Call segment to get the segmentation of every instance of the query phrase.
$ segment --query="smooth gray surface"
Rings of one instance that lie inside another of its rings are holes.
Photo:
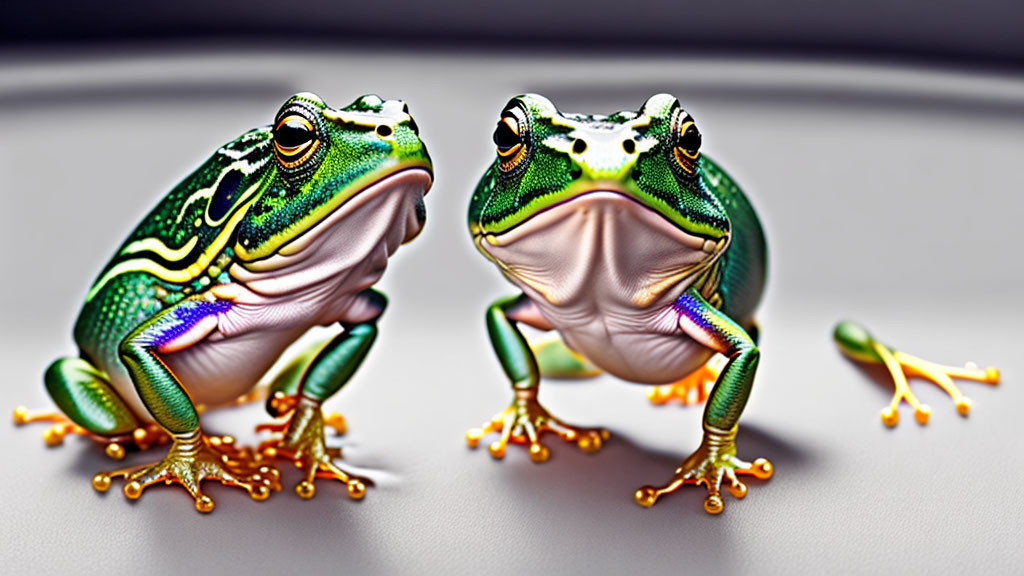
[[[767,573],[801,570],[1021,573],[1024,460],[1015,441],[1022,437],[1021,260],[1024,172],[1024,82],[1010,79],[810,64],[767,65],[738,62],[471,58],[269,53],[202,58],[125,58],[111,61],[9,60],[0,69],[0,230],[4,259],[0,288],[0,408],[50,406],[40,375],[52,358],[73,353],[70,328],[89,283],[131,226],[168,188],[225,141],[268,120],[291,91],[312,90],[338,106],[368,91],[408,100],[438,170],[425,234],[396,255],[381,287],[393,297],[376,348],[353,382],[327,405],[349,418],[345,466],[365,471],[378,482],[362,502],[348,501],[341,486],[323,485],[311,503],[294,497],[295,470],[285,470],[286,490],[259,504],[237,489],[210,487],[218,509],[202,517],[179,488],[154,488],[132,504],[116,488],[101,496],[88,485],[93,472],[113,466],[98,449],[78,437],[50,450],[38,438],[45,427],[0,426],[7,464],[0,471],[5,516],[0,526],[0,553],[6,573],[212,572],[447,573],[648,573],[701,571]],[[538,467],[514,447],[502,463],[464,446],[463,432],[507,405],[510,397],[481,322],[486,303],[512,290],[471,246],[464,222],[466,199],[492,153],[490,130],[507,97],[523,91],[543,91],[565,111],[609,112],[638,106],[654,91],[673,91],[701,123],[707,149],[746,187],[765,221],[771,249],[770,287],[761,311],[763,361],[738,441],[741,456],[771,458],[777,474],[713,518],[701,511],[702,490],[685,489],[646,511],[632,501],[639,485],[662,482],[700,439],[700,409],[649,407],[642,388],[604,377],[586,383],[545,383],[541,400],[570,422],[608,425],[614,439],[594,457],[549,438],[552,460]],[[999,365],[1004,382],[997,388],[965,383],[975,411],[964,420],[938,389],[923,383],[914,388],[933,409],[932,423],[921,428],[905,406],[897,429],[885,429],[877,416],[892,392],[838,355],[829,338],[833,322],[846,315],[861,320],[887,341],[937,361]],[[255,442],[252,426],[265,419],[257,406],[208,414],[206,428]]]

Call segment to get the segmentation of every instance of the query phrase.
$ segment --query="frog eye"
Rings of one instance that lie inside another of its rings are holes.
[[[528,139],[528,123],[521,110],[512,107],[504,112],[498,122],[493,135],[493,140],[496,146],[499,159],[499,167],[502,172],[509,172],[520,166],[527,155]]]
[[[675,142],[673,148],[673,154],[678,165],[685,173],[692,174],[696,171],[702,137],[693,120],[687,119],[686,114],[682,113],[683,119],[677,120],[678,127],[673,131],[675,135]]]
[[[293,114],[282,118],[274,128],[274,140],[276,153],[279,160],[285,168],[295,168],[303,163],[313,156],[319,146],[319,142],[312,124],[309,120],[302,116]]]

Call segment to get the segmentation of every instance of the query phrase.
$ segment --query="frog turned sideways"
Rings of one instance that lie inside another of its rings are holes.
[[[515,394],[512,406],[466,436],[471,447],[492,432],[500,435],[489,447],[494,458],[502,458],[509,442],[528,444],[532,460],[543,463],[550,453],[540,442],[541,432],[549,431],[592,452],[609,437],[605,430],[573,427],[549,413],[537,400],[541,375],[593,374],[598,369],[632,382],[657,385],[681,381],[704,370],[717,352],[726,358],[704,412],[702,445],[682,463],[667,486],[641,488],[634,494],[639,504],[650,507],[661,496],[689,483],[706,485],[705,511],[714,514],[724,509],[720,491],[724,482],[735,497],[743,498],[748,490],[737,476],[747,474],[767,480],[773,466],[762,458],[750,463],[736,457],[737,423],[750,394],[759,358],[753,315],[764,285],[766,258],[763,230],[748,200],[725,172],[700,152],[701,135],[694,121],[674,97],[662,94],[651,97],[639,111],[600,116],[560,113],[551,102],[536,94],[513,98],[501,114],[493,136],[498,154],[478,185],[470,203],[469,225],[476,246],[521,291],[520,295],[496,301],[486,312],[487,332]],[[556,330],[561,339],[532,349],[517,326],[521,323],[542,330]]]
[[[332,461],[340,452],[326,447],[321,403],[345,385],[371,347],[387,299],[370,287],[381,277],[391,253],[418,234],[426,220],[423,198],[432,181],[432,164],[404,102],[366,95],[343,109],[331,108],[314,94],[302,93],[287,99],[270,126],[251,130],[218,150],[210,159],[169,193],[131,234],[89,290],[73,334],[81,356],[56,360],[44,374],[46,389],[69,422],[53,415],[32,416],[20,408],[15,420],[57,419],[57,433],[80,432],[108,444],[108,455],[122,455],[124,445],[147,445],[170,439],[168,456],[154,464],[95,475],[93,486],[106,491],[113,477],[124,476],[126,497],[137,498],[147,486],[160,482],[179,483],[194,497],[198,511],[210,512],[214,502],[201,491],[200,482],[209,479],[244,488],[258,501],[278,486],[278,470],[261,463],[261,455],[283,457],[301,467],[306,478],[295,488],[301,497],[313,497],[315,477],[334,478],[346,483],[351,497],[362,498],[366,484],[342,471]],[[336,337],[301,354],[272,382],[268,408],[275,417],[291,414],[286,424],[269,426],[282,436],[264,444],[261,454],[236,448],[230,438],[206,437],[200,427],[197,405],[222,405],[245,397],[286,348],[312,326],[335,324],[343,329]]]

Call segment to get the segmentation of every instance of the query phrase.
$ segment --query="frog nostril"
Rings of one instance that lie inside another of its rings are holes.
[[[582,154],[587,148],[586,142],[581,139],[575,139],[573,144],[572,151],[577,154]]]
[[[633,154],[636,150],[636,142],[632,139],[627,139],[623,141],[622,146],[624,150],[627,154]]]
[[[383,138],[390,136],[393,132],[390,126],[385,124],[377,125],[376,131],[377,135]]]

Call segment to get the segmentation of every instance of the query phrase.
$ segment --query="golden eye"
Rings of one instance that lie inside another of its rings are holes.
[[[521,121],[518,117],[523,114],[517,108],[512,108],[504,112],[497,124],[492,138],[497,148],[497,153],[499,157],[499,168],[504,172],[508,172],[520,165],[527,155],[527,145],[528,125],[524,117]]]
[[[696,171],[700,148],[702,141],[701,135],[695,124],[692,120],[687,120],[680,125],[674,132],[676,134],[675,141],[673,148],[673,153],[679,167],[683,169],[686,173],[691,174]]]
[[[316,137],[314,128],[310,121],[304,117],[296,114],[292,114],[284,117],[275,127],[273,133],[276,153],[279,160],[285,168],[294,168],[308,160],[317,150],[320,142]]]

